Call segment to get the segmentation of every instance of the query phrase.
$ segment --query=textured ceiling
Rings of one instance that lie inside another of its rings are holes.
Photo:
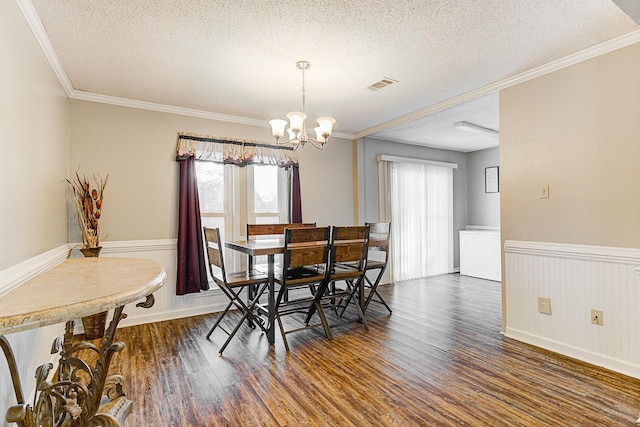
[[[621,36],[637,31],[640,27],[610,0],[480,0],[463,2],[450,0],[376,0],[311,2],[287,0],[238,1],[210,0],[31,0],[74,92],[111,96],[267,122],[301,106],[301,75],[294,63],[307,59],[312,65],[306,74],[307,115],[312,120],[325,114],[336,118],[335,131],[345,134],[362,135],[466,151],[497,145],[497,140],[474,142],[470,136],[452,128],[452,122],[464,120],[498,130],[497,97],[493,94],[408,123],[386,128],[380,125],[459,96]],[[366,88],[385,77],[399,81],[374,93]]]

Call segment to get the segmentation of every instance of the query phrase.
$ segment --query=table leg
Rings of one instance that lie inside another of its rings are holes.
[[[268,254],[268,288],[268,324],[267,337],[269,345],[274,345],[275,341],[275,291],[274,266],[274,254]]]
[[[360,306],[363,313],[366,309],[365,292],[364,293],[365,283],[366,278],[363,276],[359,279],[358,284],[358,303]]]

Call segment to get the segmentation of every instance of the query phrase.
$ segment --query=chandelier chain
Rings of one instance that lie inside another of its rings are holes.
[[[305,105],[306,101],[305,88],[305,68],[302,68],[302,112],[305,113]]]

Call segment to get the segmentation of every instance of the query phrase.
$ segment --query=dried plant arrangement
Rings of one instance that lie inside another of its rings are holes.
[[[104,179],[99,175],[94,175],[95,188],[92,189],[85,175],[81,178],[77,170],[74,181],[67,180],[71,187],[75,198],[78,217],[78,221],[82,236],[84,248],[98,248],[100,245],[100,221],[103,202],[103,193],[109,177],[108,173]]]

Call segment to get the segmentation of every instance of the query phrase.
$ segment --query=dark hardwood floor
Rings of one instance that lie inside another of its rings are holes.
[[[355,323],[337,328],[332,342],[325,339],[320,328],[288,335],[291,352],[287,356],[278,333],[275,347],[269,348],[264,334],[243,326],[221,358],[216,352],[226,337],[223,332],[215,331],[210,342],[204,338],[217,315],[200,316],[121,329],[117,335],[128,347],[113,360],[112,372],[123,374],[127,382],[128,397],[134,401],[133,413],[127,420],[126,426],[525,426],[633,426],[640,409],[640,381],[517,342],[501,335],[500,283],[465,277],[456,274],[381,286],[381,291],[394,311],[390,316],[381,305],[372,303],[367,314],[370,331]]]

